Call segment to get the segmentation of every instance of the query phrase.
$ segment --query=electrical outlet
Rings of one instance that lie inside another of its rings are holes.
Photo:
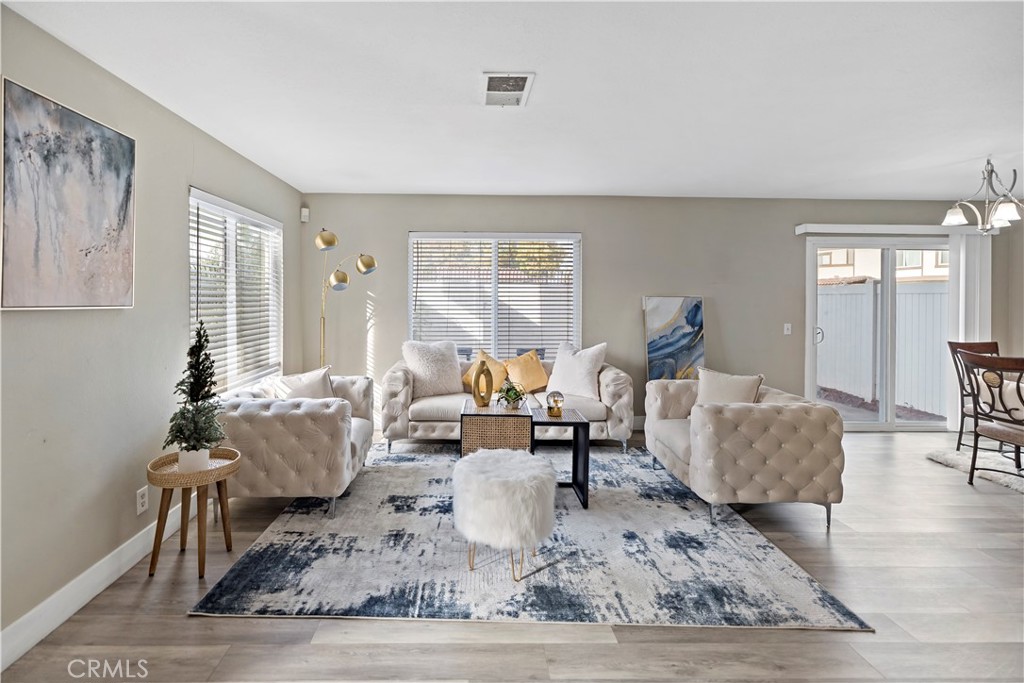
[[[137,515],[141,515],[148,510],[148,486],[138,489],[136,496],[136,511]]]
[[[783,334],[786,335],[791,335],[792,333],[792,324],[790,323],[785,323],[784,325],[784,329]]]

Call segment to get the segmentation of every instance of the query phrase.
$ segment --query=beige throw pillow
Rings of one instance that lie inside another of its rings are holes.
[[[334,398],[329,375],[330,365],[308,372],[271,378],[266,386],[273,397],[281,399],[292,398]]]
[[[456,344],[450,341],[430,343],[415,341],[405,341],[402,346],[403,359],[413,375],[413,399],[430,396],[463,393],[463,388]]]
[[[530,351],[514,359],[504,361],[504,365],[508,374],[508,379],[514,383],[521,385],[523,391],[530,393],[544,388],[548,382],[548,377],[535,349]]]
[[[713,403],[755,403],[763,378],[761,374],[751,376],[733,375],[714,371],[701,367],[698,372],[698,389],[696,401],[697,405]]]
[[[604,362],[608,343],[601,343],[589,348],[578,350],[569,342],[561,342],[559,347],[550,378],[547,384],[547,391],[558,391],[566,395],[576,395],[599,401],[598,374]]]
[[[478,350],[476,359],[470,364],[469,368],[462,377],[462,381],[464,386],[464,391],[471,394],[473,376],[477,364],[481,359],[485,362],[492,375],[492,384],[495,391],[500,388],[507,376],[507,372],[503,363],[489,355],[483,349]]]

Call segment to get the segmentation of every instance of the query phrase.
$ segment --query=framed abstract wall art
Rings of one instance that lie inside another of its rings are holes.
[[[645,296],[643,300],[648,380],[661,379],[697,379],[697,369],[704,364],[704,329],[702,296]]]
[[[9,80],[3,80],[4,92],[2,281],[0,303],[4,309],[125,308],[133,306],[135,206],[135,140]]]

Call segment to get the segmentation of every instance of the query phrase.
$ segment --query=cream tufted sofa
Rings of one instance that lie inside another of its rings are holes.
[[[334,398],[322,399],[273,399],[264,384],[222,395],[223,409],[220,419],[227,438],[222,445],[240,450],[241,468],[230,482],[230,495],[244,497],[322,497],[331,500],[329,514],[333,516],[336,497],[346,489],[363,465],[372,442],[373,430],[373,380],[367,377],[330,376]]]
[[[461,412],[464,402],[472,397],[467,393],[450,394],[412,399],[413,375],[404,361],[399,361],[387,371],[382,380],[382,430],[390,449],[392,441],[403,439],[442,440],[456,440],[460,438]],[[630,376],[613,366],[604,363],[598,375],[599,400],[566,394],[564,407],[578,409],[590,422],[590,439],[595,440],[616,440],[621,441],[624,451],[633,426],[633,390]],[[567,440],[572,438],[572,427],[539,426],[534,429],[537,440]],[[529,405],[534,408],[545,406],[547,393],[542,390],[528,395]],[[460,370],[464,375],[474,361],[460,361]],[[552,361],[541,361],[549,377],[554,366]]]
[[[755,403],[710,404],[696,407],[697,380],[656,380],[647,383],[645,433],[647,447],[660,462],[700,497],[711,505],[714,520],[714,505],[736,503],[805,502],[825,505],[827,526],[831,524],[831,504],[842,502],[843,490],[841,476],[844,468],[843,421],[835,409],[772,388],[762,387]]]

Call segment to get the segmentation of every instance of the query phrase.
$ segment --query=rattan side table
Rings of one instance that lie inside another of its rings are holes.
[[[178,472],[178,453],[166,454],[151,461],[147,467],[147,478],[150,484],[162,489],[160,505],[149,571],[149,576],[153,576],[156,570],[168,513],[174,489],[181,488],[181,514],[180,551],[186,549],[192,487],[197,490],[198,566],[198,577],[203,578],[205,574],[206,544],[206,519],[208,486],[216,484],[225,540],[226,550],[230,551],[232,547],[227,487],[227,479],[240,468],[240,452],[230,448],[215,448],[211,451],[208,469],[198,472],[184,473]]]
[[[466,399],[461,412],[460,439],[460,454],[464,456],[477,450],[502,448],[533,451],[533,421],[530,411],[525,405],[515,409],[502,408],[492,404],[482,407],[477,406],[472,399]]]

